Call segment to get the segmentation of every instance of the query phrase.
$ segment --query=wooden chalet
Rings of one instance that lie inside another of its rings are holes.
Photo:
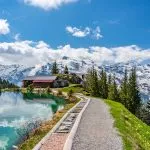
[[[25,88],[32,84],[33,84],[34,88],[48,88],[46,87],[55,88],[64,87],[69,85],[69,84],[67,80],[58,79],[57,76],[30,76],[26,77],[23,81],[23,87],[25,87]]]

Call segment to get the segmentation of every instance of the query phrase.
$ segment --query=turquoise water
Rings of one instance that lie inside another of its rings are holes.
[[[57,101],[51,99],[51,100],[25,100],[24,101],[23,96],[21,93],[7,92],[3,92],[5,93],[1,93],[0,98],[0,150],[9,150],[13,149],[13,147],[20,139],[20,134],[18,134],[18,130],[22,128],[28,123],[30,122],[31,123],[36,121],[37,120],[44,121],[50,119],[56,111],[62,109],[64,106],[64,104]]]

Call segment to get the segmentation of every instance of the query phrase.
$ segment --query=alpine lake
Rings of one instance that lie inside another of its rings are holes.
[[[47,120],[50,120],[57,111],[63,109],[65,104],[65,100],[64,99],[52,96],[47,98],[31,98],[25,95],[20,92],[4,92],[0,93],[0,150],[12,150],[21,140],[25,133],[21,131],[26,127],[31,126],[38,122],[43,122]]]

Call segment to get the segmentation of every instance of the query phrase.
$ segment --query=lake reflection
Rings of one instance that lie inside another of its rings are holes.
[[[5,150],[12,149],[12,147],[19,139],[19,137],[16,131],[24,125],[25,123],[34,120],[32,121],[39,119],[43,121],[50,119],[56,111],[62,109],[64,106],[64,102],[63,104],[62,100],[58,101],[52,100],[54,99],[47,99],[39,100],[41,99],[35,100],[24,100],[23,97],[22,93],[7,92],[3,92],[0,96],[0,150]]]

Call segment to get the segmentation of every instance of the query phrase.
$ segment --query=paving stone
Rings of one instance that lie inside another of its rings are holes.
[[[56,131],[56,133],[69,133],[71,131],[69,130],[60,130]]]
[[[69,130],[69,127],[65,125],[61,125],[58,130]]]
[[[63,147],[68,136],[68,134],[64,133],[66,134],[60,133],[54,133],[56,134],[52,134],[49,138],[42,146],[40,149],[41,150],[63,150]]]
[[[61,123],[65,125],[70,125],[71,127],[72,123],[73,122],[69,122],[65,121]]]

